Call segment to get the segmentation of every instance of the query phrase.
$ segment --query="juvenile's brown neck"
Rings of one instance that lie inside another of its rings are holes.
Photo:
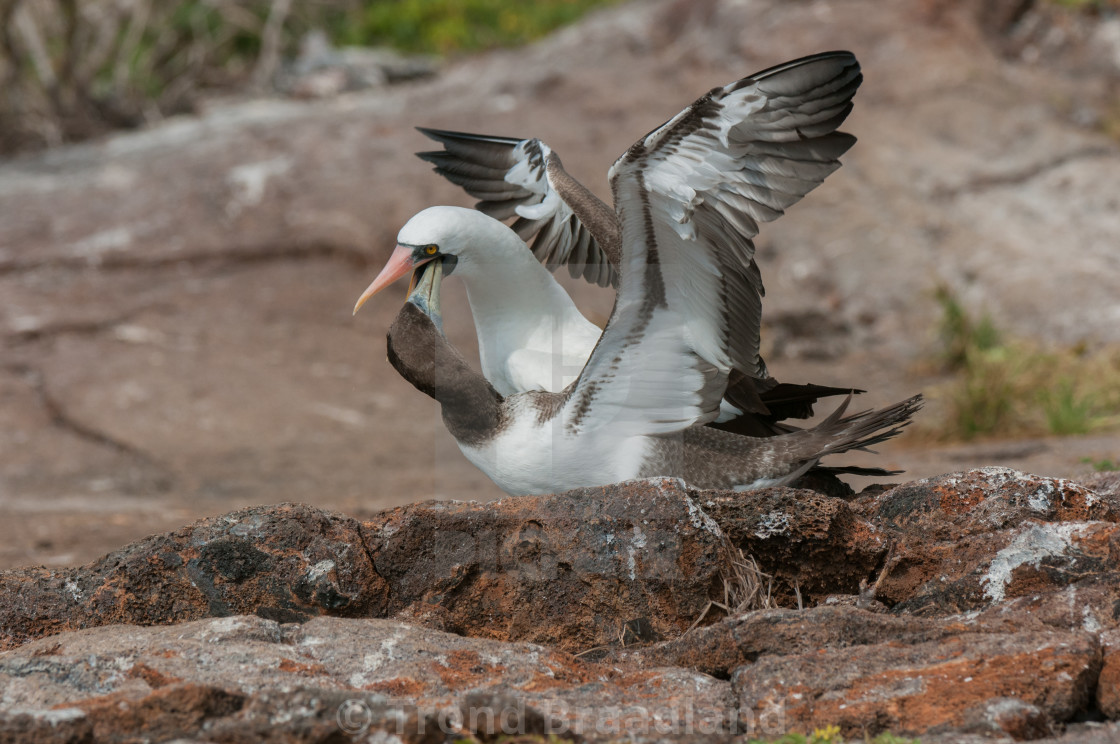
[[[581,223],[585,225],[599,244],[611,265],[618,270],[621,258],[621,228],[616,211],[606,204],[564,170],[559,158],[555,153],[550,153],[546,166],[548,176],[563,193],[563,200],[567,203]]]
[[[450,433],[461,443],[471,445],[480,444],[495,435],[502,421],[502,397],[482,375],[469,366],[465,359],[436,329],[430,317],[411,302],[406,302],[386,335],[388,360],[400,374],[417,389],[441,403],[443,419]]]

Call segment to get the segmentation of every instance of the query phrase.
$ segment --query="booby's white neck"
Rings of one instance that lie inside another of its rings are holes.
[[[473,236],[470,255],[461,257],[452,275],[464,281],[476,327],[483,373],[503,395],[530,389],[559,390],[561,377],[568,380],[577,375],[601,331],[581,314],[567,293],[513,231],[501,223],[492,220],[490,225]],[[541,363],[525,368],[524,359],[540,355]]]

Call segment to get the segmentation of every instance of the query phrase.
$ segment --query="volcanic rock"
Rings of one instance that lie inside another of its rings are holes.
[[[254,507],[141,541],[86,566],[60,571],[25,569],[0,574],[5,652],[0,653],[0,736],[19,741],[121,742],[182,737],[237,742],[271,736],[283,742],[323,741],[342,734],[368,740],[441,741],[451,732],[490,741],[511,733],[596,741],[616,739],[695,741],[770,736],[835,724],[849,738],[886,731],[935,741],[1108,736],[1120,714],[1116,607],[1120,605],[1116,496],[1065,481],[988,468],[867,492],[849,500],[783,487],[747,494],[694,491],[669,478],[493,502],[425,502],[385,511],[364,522],[300,505]],[[728,605],[729,588],[750,567],[758,590],[749,601]]]
[[[700,615],[719,576],[723,534],[676,481],[658,480],[546,496],[509,499],[485,505],[469,502],[426,502],[390,510],[363,525],[348,517],[294,504],[250,508],[141,541],[81,568],[54,570],[38,568],[0,572],[0,591],[7,599],[0,608],[0,647],[10,647],[46,634],[113,623],[162,624],[247,613],[283,622],[302,622],[315,616],[386,617],[395,614],[464,634],[506,640],[531,640],[574,651],[614,641],[630,627],[642,628],[645,639],[678,635]]]

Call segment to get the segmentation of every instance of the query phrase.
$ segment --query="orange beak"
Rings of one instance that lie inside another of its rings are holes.
[[[362,307],[369,298],[391,284],[404,275],[418,266],[432,259],[427,259],[423,261],[415,261],[413,257],[413,249],[405,246],[398,245],[381,271],[359,298],[353,310],[354,315]]]

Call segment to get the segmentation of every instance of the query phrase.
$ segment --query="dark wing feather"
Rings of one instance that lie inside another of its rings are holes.
[[[571,275],[604,286],[617,284],[618,223],[614,211],[568,175],[554,152],[542,140],[510,138],[424,128],[417,128],[420,132],[443,145],[445,150],[416,153],[419,157],[435,166],[435,171],[479,200],[476,208],[499,220],[515,219],[512,227],[526,242],[535,237],[532,243],[533,253],[552,271],[565,265]]]

